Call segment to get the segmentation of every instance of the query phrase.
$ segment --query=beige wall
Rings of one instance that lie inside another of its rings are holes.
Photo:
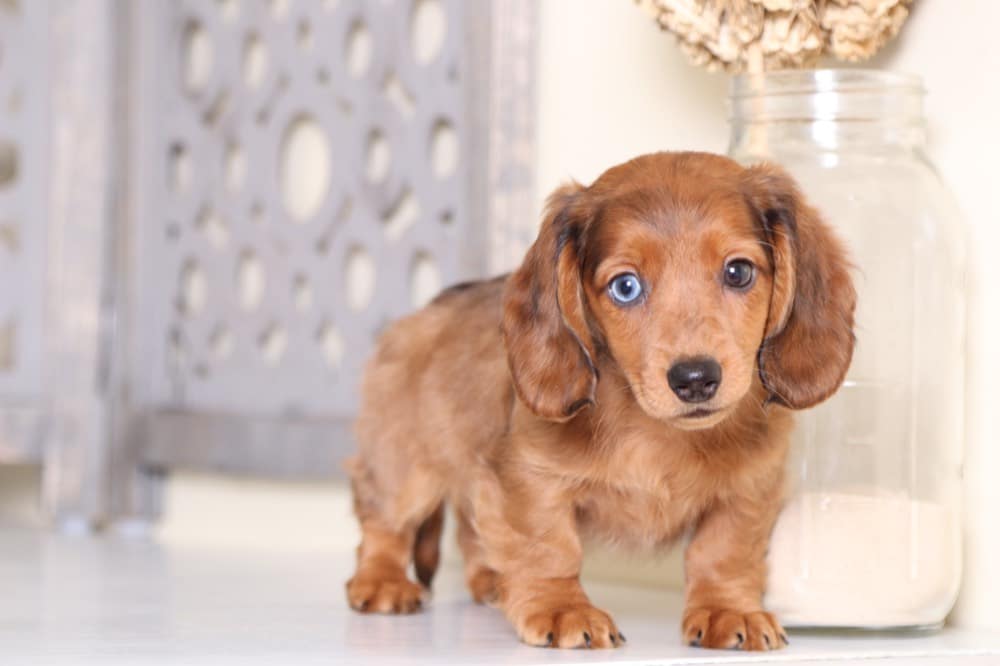
[[[712,75],[689,65],[669,37],[627,0],[546,0],[541,3],[541,42],[539,84],[539,116],[538,195],[540,204],[546,194],[568,177],[588,183],[608,167],[648,151],[685,149],[724,152],[727,143],[725,103],[728,79],[721,75]]]

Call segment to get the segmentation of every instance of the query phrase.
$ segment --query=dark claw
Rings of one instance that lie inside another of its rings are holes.
[[[365,600],[359,605],[358,610],[363,613],[367,612],[369,608],[370,602],[370,600]]]
[[[623,643],[627,642],[627,640],[623,633],[619,632],[618,635],[618,639]]]
[[[703,637],[703,630],[699,630],[697,635],[696,638],[699,642],[700,642]]]
[[[609,633],[609,639],[612,645],[615,646],[617,645],[617,639],[614,633]]]
[[[583,632],[583,636],[585,644],[588,648],[591,647],[591,637],[589,633],[587,632]]]
[[[772,647],[771,646],[771,641],[769,635],[765,634],[764,633],[763,636],[765,642],[768,648]]]
[[[787,635],[783,633],[780,637],[783,642],[786,646],[790,644]]]
[[[743,643],[745,639],[744,635],[741,633],[737,632],[736,636],[738,640],[737,647],[741,646]]]
[[[547,647],[553,646],[552,645],[554,641],[554,636],[553,632],[548,632],[546,638],[547,641],[545,645]]]

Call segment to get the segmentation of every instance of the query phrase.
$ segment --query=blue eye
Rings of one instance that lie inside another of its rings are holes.
[[[643,291],[642,285],[637,275],[633,273],[624,273],[613,278],[609,284],[608,289],[612,299],[619,305],[625,305],[633,303],[642,295]]]

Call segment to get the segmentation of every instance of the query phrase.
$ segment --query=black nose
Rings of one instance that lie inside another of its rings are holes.
[[[683,402],[694,403],[707,401],[714,396],[721,381],[722,370],[719,364],[713,359],[706,357],[699,357],[675,363],[667,373],[668,385]]]

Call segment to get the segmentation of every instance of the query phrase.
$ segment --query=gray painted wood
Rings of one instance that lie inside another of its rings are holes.
[[[141,141],[147,151],[139,153],[138,256],[149,258],[140,268],[139,328],[132,376],[143,424],[135,446],[142,464],[157,469],[188,468],[290,478],[340,476],[342,459],[353,449],[349,426],[356,404],[361,369],[376,334],[388,322],[414,309],[411,270],[418,255],[432,259],[443,285],[508,267],[534,234],[534,68],[537,9],[532,2],[440,2],[446,21],[445,38],[428,64],[415,61],[410,21],[419,2],[403,0],[387,3],[339,2],[331,13],[317,3],[296,5],[276,18],[269,3],[241,3],[239,15],[227,17],[224,6],[193,3],[147,8],[142,23]],[[305,115],[316,121],[329,139],[332,162],[330,188],[314,216],[295,222],[281,200],[280,143],[294,119]],[[228,70],[212,71],[196,92],[181,86],[184,40],[197,23]],[[370,302],[360,310],[351,307],[345,262],[352,248],[363,248],[375,266],[375,285]],[[435,177],[432,166],[433,129],[442,122],[453,128],[458,145],[458,163],[446,177]],[[259,304],[247,309],[239,300],[239,261],[249,251],[261,264],[265,285]],[[232,55],[246,45],[254,39],[266,47],[268,64],[257,87],[248,86]],[[384,179],[372,183],[365,177],[366,140],[374,130],[385,136],[391,157]],[[358,79],[352,78],[345,59],[352,30],[363,24],[371,32],[370,64]],[[231,145],[239,145],[248,165],[244,187],[226,188],[225,156]],[[193,308],[185,300],[184,275],[196,263],[205,283],[204,305]],[[401,234],[386,220],[408,192],[420,209]],[[186,154],[192,171],[187,188],[171,188],[171,155]],[[341,338],[342,357],[334,364],[325,356],[320,333],[331,324]],[[261,344],[277,325],[285,336],[284,352],[268,363]],[[296,308],[294,286],[303,277],[312,288],[312,304]],[[210,208],[218,219],[208,231],[198,223]],[[298,43],[305,24],[311,37],[311,48]],[[213,345],[225,330],[225,354]],[[407,105],[399,102],[395,85],[406,91]]]
[[[243,2],[232,16],[224,3],[188,2],[147,4],[163,33],[145,42],[150,53],[147,94],[153,101],[146,119],[149,170],[139,185],[147,190],[147,207],[137,222],[147,227],[139,251],[146,273],[141,318],[148,406],[237,413],[345,417],[354,411],[359,374],[375,333],[389,321],[411,310],[415,266],[425,260],[438,272],[440,285],[484,274],[486,252],[473,229],[487,223],[470,215],[470,195],[477,172],[476,157],[461,149],[470,139],[471,110],[463,91],[476,70],[475,52],[462,39],[469,13],[480,5],[453,0],[439,2],[446,24],[442,43],[428,63],[416,62],[410,23],[418,2],[364,2],[344,0],[330,9],[322,2],[293,2],[279,14],[268,2]],[[329,144],[329,187],[313,215],[298,221],[285,204],[281,153],[291,130],[302,117],[315,122]],[[193,34],[201,34],[213,56],[203,84],[183,85],[186,47]],[[433,166],[434,139],[438,131],[453,132],[460,150],[452,171],[436,176]],[[371,300],[358,305],[348,263],[361,252],[374,268]],[[374,183],[366,174],[369,139],[380,134],[390,155],[384,176]],[[252,43],[264,50],[266,63],[257,86],[247,84],[244,56]],[[370,41],[369,62],[354,76],[348,65],[352,39],[363,32]],[[254,264],[260,272],[260,299],[249,304],[241,295],[241,271]],[[389,219],[408,196],[418,209],[406,230],[395,231]],[[225,164],[234,149],[244,156],[245,176],[235,187]],[[411,102],[400,107],[386,91],[394,80]],[[178,158],[191,170],[185,183],[171,185]],[[310,290],[310,304],[297,303],[297,289]]]
[[[44,321],[46,250],[51,126],[48,115],[51,80],[48,45],[49,21],[47,2],[29,2],[13,7],[6,3],[0,4],[0,403],[36,401],[43,392]]]
[[[184,468],[291,478],[335,477],[352,448],[350,427],[361,369],[377,331],[432,295],[414,283],[445,285],[507,268],[536,228],[533,192],[534,43],[537,8],[531,0],[408,0],[316,2],[222,1],[35,0],[0,4],[0,153],[16,154],[16,177],[0,181],[0,462],[44,463],[45,500],[52,516],[71,525],[155,517],[163,471]],[[329,186],[312,214],[298,220],[284,203],[282,149],[291,128],[303,117],[315,123],[329,144]],[[419,58],[412,23],[427,8],[446,28],[429,58]],[[348,286],[349,258],[359,251],[369,258],[375,277],[369,300],[357,303],[358,289]],[[241,261],[252,255],[263,276],[259,299],[248,304],[241,289]],[[194,33],[210,53],[209,66],[191,79],[187,54]],[[389,156],[381,173],[368,176],[370,138],[378,134]],[[361,29],[367,34],[368,64],[352,71],[348,58]],[[445,170],[434,169],[441,127],[451,140],[451,161]],[[259,46],[266,62],[257,78],[247,76],[246,54]],[[178,155],[185,157],[186,179],[175,179]]]

